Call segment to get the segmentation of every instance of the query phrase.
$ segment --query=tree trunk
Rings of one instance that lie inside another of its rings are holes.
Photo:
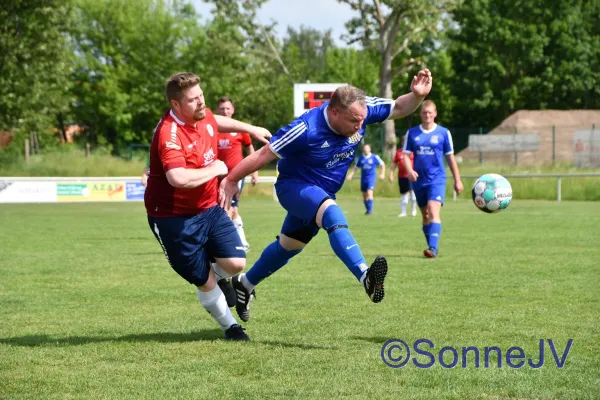
[[[379,97],[391,99],[393,98],[392,87],[392,77],[391,64],[392,60],[390,56],[384,53],[380,74],[379,89]],[[396,151],[396,140],[394,120],[388,120],[384,122],[384,157],[392,161]]]

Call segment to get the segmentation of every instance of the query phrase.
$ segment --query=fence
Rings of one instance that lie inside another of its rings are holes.
[[[491,128],[485,127],[447,127],[451,132],[456,155],[460,157],[465,161],[469,161],[483,165],[487,163],[495,163],[521,165],[546,164],[566,164],[581,167],[600,167],[600,130],[595,123],[587,124],[551,125],[511,126]],[[518,152],[511,151],[495,152],[470,151],[469,146],[469,135],[486,135],[488,134],[509,136],[514,135],[534,134],[539,136],[539,150]],[[385,134],[383,125],[370,126],[364,141],[371,144],[373,152],[381,155],[385,146]],[[401,124],[397,124],[396,134],[398,138],[405,134],[407,129]]]
[[[507,174],[503,175],[506,179],[519,178],[557,178],[557,203],[562,201],[562,178],[587,177],[595,177],[600,178],[600,173],[569,173],[567,174]],[[461,179],[477,179],[481,175],[461,175]],[[453,200],[456,201],[457,199],[457,195],[455,191],[453,191]],[[466,192],[469,188],[465,187]]]

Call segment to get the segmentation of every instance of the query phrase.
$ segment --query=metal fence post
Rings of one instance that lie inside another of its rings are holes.
[[[516,147],[515,145],[514,160],[514,164],[517,165],[518,163],[518,152],[516,151]],[[515,143],[516,141],[516,136],[518,133],[518,129],[515,125]]]
[[[556,132],[555,125],[553,125],[552,128],[552,163],[553,167],[555,166],[556,156],[555,148],[556,142]]]
[[[561,202],[561,176],[558,176],[557,181],[557,202]]]
[[[479,160],[480,166],[483,166],[483,153],[481,150],[479,153]],[[483,128],[481,127],[479,127],[479,135],[483,135]]]

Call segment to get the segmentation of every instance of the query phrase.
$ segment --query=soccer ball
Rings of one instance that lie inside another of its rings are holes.
[[[507,179],[500,175],[496,174],[485,174],[478,178],[474,184],[472,190],[472,198],[475,205],[481,210],[487,213],[497,213],[507,208],[511,202],[512,198],[512,188]]]

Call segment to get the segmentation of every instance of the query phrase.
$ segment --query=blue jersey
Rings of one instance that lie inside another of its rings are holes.
[[[408,130],[403,152],[414,154],[414,169],[419,175],[418,180],[412,184],[415,190],[425,186],[445,185],[446,177],[444,157],[454,152],[451,134],[448,129],[436,124],[433,129],[426,131],[419,125]]]
[[[322,189],[333,198],[343,185],[347,171],[354,159],[357,147],[365,134],[366,125],[383,122],[391,116],[395,100],[367,97],[367,116],[360,131],[351,137],[345,137],[334,132],[330,126],[327,118],[326,109],[328,102],[305,113],[277,131],[273,136],[270,143],[271,149],[280,159],[278,163],[278,182],[298,182],[312,184]]]
[[[382,166],[383,162],[379,156],[375,154],[371,153],[369,156],[361,155],[357,158],[356,167],[361,169],[361,181],[369,182],[376,181],[376,170],[377,166]]]

